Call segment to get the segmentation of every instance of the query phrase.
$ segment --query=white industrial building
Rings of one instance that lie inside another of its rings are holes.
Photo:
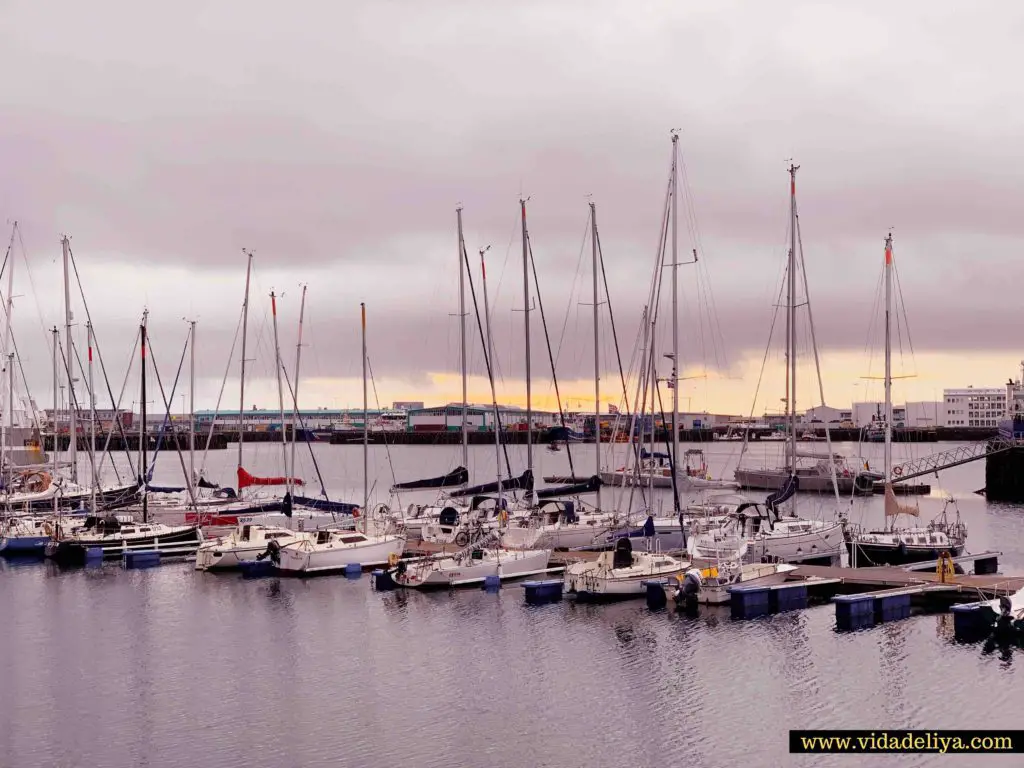
[[[1006,418],[1008,397],[1019,403],[1016,397],[1020,385],[1012,382],[1005,387],[998,388],[969,386],[965,388],[944,389],[942,406],[940,410],[940,417],[945,420],[940,425],[954,427],[997,427],[1000,420]]]
[[[462,426],[463,405],[459,403],[450,403],[444,406],[408,410],[408,431],[433,431],[460,430]],[[467,405],[466,410],[467,429],[472,431],[493,430],[494,422],[494,406],[476,405]],[[500,405],[498,409],[502,427],[506,429],[525,429],[526,419],[526,409]],[[558,414],[534,410],[532,414],[534,428],[545,428],[559,423]]]
[[[905,426],[919,428],[940,426],[943,407],[943,404],[937,401],[917,401],[915,402],[907,402],[905,406]]]
[[[801,424],[809,425],[812,424],[822,424],[837,427],[846,423],[847,425],[852,422],[852,409],[840,409],[825,405],[821,405],[808,409],[801,417]]]

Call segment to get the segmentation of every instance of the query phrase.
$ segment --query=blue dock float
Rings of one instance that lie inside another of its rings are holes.
[[[85,550],[85,559],[86,563],[101,563],[103,559],[103,551],[102,547],[87,547]]]
[[[491,575],[485,576],[482,587],[485,591],[498,591],[501,586],[501,581],[499,576],[495,574],[496,575]]]
[[[807,608],[809,603],[808,585],[801,583],[796,583],[779,585],[769,588],[769,596],[770,606],[773,612],[784,612],[803,609]]]
[[[161,561],[161,556],[159,551],[155,550],[143,550],[141,551],[132,551],[123,553],[123,567],[131,569],[147,568],[159,566]]]
[[[350,579],[359,579],[362,574],[362,565],[357,563],[350,563],[345,565],[344,570],[344,575]]]
[[[263,577],[273,575],[276,569],[274,563],[270,558],[259,560],[241,560],[239,563],[239,568],[244,579],[250,579]]]
[[[563,598],[564,581],[560,580],[533,580],[523,582],[526,604],[537,605],[559,601]]]
[[[875,623],[875,597],[869,594],[860,594],[856,595],[841,595],[834,598],[836,609],[836,620],[837,628],[842,631],[853,631],[873,627]]]
[[[771,598],[771,590],[765,586],[745,586],[739,585],[729,589],[731,617],[737,619],[751,619],[772,613]]]
[[[905,619],[910,617],[913,597],[923,595],[930,592],[959,592],[960,586],[956,584],[932,583],[924,583],[915,585],[869,593],[835,596],[837,628],[842,631],[855,630],[870,627],[876,624]]]
[[[996,614],[987,604],[980,602],[953,605],[951,609],[953,617],[955,639],[962,642],[974,642],[988,637],[995,623]]]
[[[903,592],[896,594],[883,594],[875,597],[874,603],[875,623],[882,623],[909,618],[911,609],[911,593]]]

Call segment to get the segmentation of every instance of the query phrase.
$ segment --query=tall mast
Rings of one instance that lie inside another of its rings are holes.
[[[279,411],[281,422],[281,442],[283,470],[286,476],[286,493],[291,494],[291,479],[288,475],[288,448],[287,444],[281,368],[281,364],[276,306],[276,295],[272,289],[270,296],[272,307],[272,317],[274,341],[276,374],[279,399]]]
[[[594,202],[590,202],[592,254],[592,276],[594,367],[595,407],[595,475],[600,476],[601,472],[601,432],[600,417],[601,413],[600,400],[600,353],[599,320],[598,256],[597,240],[596,206]],[[600,485],[596,493],[596,508],[599,512],[601,508]]]
[[[468,428],[467,419],[468,415],[466,327],[465,288],[465,272],[468,261],[465,257],[465,249],[462,220],[462,210],[459,206],[457,213],[459,272],[459,310],[461,374],[462,392],[461,434],[462,450],[462,466],[468,468]]]
[[[144,310],[142,323],[140,328],[141,342],[141,410],[140,441],[141,463],[143,478],[142,496],[143,522],[148,522],[148,482],[147,459],[147,414],[146,391],[146,363],[147,329],[148,310]]]
[[[244,434],[245,390],[246,348],[251,269],[253,257],[252,253],[243,250],[247,257],[247,264],[243,310],[243,320],[241,354],[240,389],[240,408],[238,418],[239,439],[238,444],[238,469],[241,470],[243,466],[243,448]]]
[[[787,360],[789,368],[789,390],[787,394],[790,425],[790,469],[792,475],[796,473],[797,436],[796,431],[797,427],[796,348],[797,344],[796,321],[796,237],[797,221],[795,183],[796,171],[800,168],[791,163],[789,170],[791,178],[791,237],[788,267],[788,283],[787,324],[788,328],[787,349]]]
[[[189,406],[189,470],[188,485],[192,491],[191,495],[194,502],[195,496],[194,486],[196,481],[194,463],[195,439],[195,355],[196,333],[196,320],[190,320],[190,383]]]
[[[489,248],[480,249],[480,254],[486,327],[487,358],[492,362],[489,378],[492,397],[493,415],[493,428],[495,439],[496,461],[496,473],[498,488],[498,510],[502,509],[504,501],[502,491],[502,472],[498,407],[493,371],[493,341],[492,337],[484,255]]]
[[[59,398],[59,376],[58,361],[59,351],[58,330],[56,326],[51,330],[53,350],[53,451],[52,458],[54,478],[58,477],[58,455],[59,449],[58,420]],[[53,495],[53,513],[57,514],[59,509],[58,502],[59,492]]]
[[[96,499],[99,480],[95,460],[96,434],[96,401],[94,387],[93,348],[93,330],[91,320],[86,323],[87,333],[88,357],[88,385],[90,408],[90,431],[89,454],[92,475],[91,482],[91,510],[94,515],[97,508]]]
[[[304,310],[307,288],[304,283],[302,290],[299,319],[298,336],[296,347],[296,352],[293,397],[293,412],[290,469],[285,469],[288,476],[289,490],[292,489],[295,472],[296,430],[299,423],[299,409],[298,400],[300,367]]]
[[[361,303],[362,349],[362,378],[363,400],[363,457],[364,473],[363,492],[363,531],[365,536],[368,529],[369,501],[368,454],[368,406],[367,373],[366,326],[366,310],[365,303]]]
[[[78,482],[77,454],[77,403],[74,393],[74,358],[71,321],[72,317],[70,301],[69,258],[70,244],[66,234],[62,239],[62,247],[64,282],[65,306],[65,329],[66,337],[65,352],[67,363],[67,375],[69,396],[68,401],[68,408],[70,413],[69,424],[69,459],[71,466],[72,482]]]
[[[14,419],[14,353],[10,352],[7,357],[8,389],[8,422],[10,431],[9,433],[13,439]],[[9,479],[13,474],[13,461],[7,461],[4,465],[7,470],[4,476],[5,483],[5,487],[10,487]],[[7,506],[7,513],[10,514],[10,501],[11,497],[9,493],[5,495]],[[3,447],[6,452],[6,439]]]
[[[885,338],[885,377],[884,381],[885,401],[885,426],[884,469],[886,482],[890,482],[891,464],[892,412],[892,404],[891,387],[892,383],[891,370],[891,283],[892,261],[892,236],[890,232],[885,239]]]
[[[3,360],[8,362],[8,354],[13,348],[13,333],[12,322],[13,300],[13,283],[14,261],[12,254],[15,236],[17,232],[17,222],[15,221],[12,227],[11,237],[7,251],[6,267],[8,271],[7,294],[5,313],[6,326],[3,341]],[[10,393],[9,401],[12,412],[8,420],[10,424],[10,439],[13,447],[13,431],[14,427],[13,414],[13,392]],[[5,451],[2,459],[12,472],[14,464],[6,459],[7,434],[1,435]],[[6,429],[6,423],[0,423],[0,432]],[[13,383],[13,373],[8,379]]]
[[[678,257],[677,253],[678,235],[677,201],[678,197],[677,181],[678,134],[672,133],[672,154],[671,208],[672,234],[671,240],[672,256],[672,356],[673,364],[671,377],[673,417],[672,418],[672,468],[678,474],[679,462],[679,396],[678,392],[679,380],[679,347],[678,324]]]
[[[529,244],[526,217],[526,203],[525,199],[520,199],[521,213],[521,237],[522,241],[524,318],[525,334],[525,359],[527,444],[527,469],[532,472],[533,465],[532,430],[533,430],[532,411],[531,374],[530,318],[529,258]]]

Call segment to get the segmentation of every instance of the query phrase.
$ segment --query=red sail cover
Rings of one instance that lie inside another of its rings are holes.
[[[284,485],[289,484],[289,479],[293,485],[304,485],[303,480],[299,478],[277,477],[257,477],[250,474],[244,468],[240,467],[237,470],[238,486],[239,490],[251,486],[265,486]]]

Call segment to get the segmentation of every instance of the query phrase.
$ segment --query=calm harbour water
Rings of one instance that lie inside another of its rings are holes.
[[[62,571],[48,563],[17,565],[0,563],[0,766],[593,766],[930,765],[937,756],[790,756],[787,750],[789,728],[1020,728],[1024,656],[985,655],[980,646],[953,643],[951,616],[922,616],[850,635],[834,631],[834,609],[828,605],[747,622],[731,621],[727,609],[705,609],[695,618],[648,610],[643,600],[601,607],[562,603],[529,608],[515,585],[492,595],[476,589],[428,594],[372,591],[369,578],[264,579],[196,573],[189,563],[133,572],[114,567]],[[924,519],[941,509],[940,491],[953,493],[970,531],[969,550],[999,549],[1003,572],[1024,573],[1024,509],[990,504],[972,492],[984,484],[981,462],[949,470],[921,503]],[[317,446],[316,450],[331,496],[362,500],[362,449],[357,446]],[[392,447],[390,458],[400,479],[443,473],[459,462],[458,448]],[[245,448],[250,471],[279,474],[280,451],[262,444]],[[718,443],[707,447],[712,473],[730,475],[739,446]],[[231,449],[210,454],[210,477],[230,483],[237,454]],[[494,449],[473,447],[470,470],[481,483],[494,471]],[[371,448],[371,470],[384,494],[392,479],[387,450]],[[537,451],[538,474],[568,471],[566,454]],[[881,524],[880,498],[855,503],[853,520]],[[155,481],[180,482],[177,456],[161,454]],[[1020,765],[1020,757],[975,756],[959,764]],[[579,474],[592,472],[593,449],[573,448]],[[807,498],[804,513],[835,507]],[[515,470],[523,466],[523,448],[509,452]],[[933,444],[910,447],[919,456],[940,449]],[[867,446],[872,463],[880,464],[880,446]],[[300,474],[314,477],[308,459]]]

